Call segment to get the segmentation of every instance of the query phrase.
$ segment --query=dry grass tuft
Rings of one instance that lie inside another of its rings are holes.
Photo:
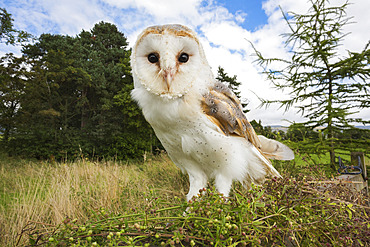
[[[113,162],[100,162],[80,161],[72,163],[58,163],[52,164],[45,162],[18,162],[6,160],[0,160],[0,172],[3,188],[0,192],[0,246],[13,246],[18,245],[22,246],[28,242],[24,237],[19,238],[21,231],[27,229],[27,225],[31,222],[42,222],[45,231],[50,225],[57,225],[67,218],[73,219],[86,220],[95,212],[103,208],[108,212],[116,214],[127,211],[133,208],[144,207],[147,193],[155,193],[169,203],[173,201],[174,196],[184,197],[187,190],[187,179],[164,154],[142,163],[133,164]]]

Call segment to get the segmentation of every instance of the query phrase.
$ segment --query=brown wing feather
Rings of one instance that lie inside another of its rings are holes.
[[[203,95],[203,98],[201,104],[204,112],[211,121],[226,135],[235,135],[243,137],[250,141],[253,145],[259,148],[261,147],[260,141],[251,124],[249,123],[244,114],[240,102],[236,96],[228,87],[221,83],[217,83],[207,94]]]

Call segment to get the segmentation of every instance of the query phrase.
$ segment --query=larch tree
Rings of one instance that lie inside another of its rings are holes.
[[[331,166],[335,170],[335,150],[343,147],[337,138],[346,129],[354,128],[353,123],[359,123],[366,124],[370,121],[351,116],[362,108],[370,107],[370,85],[369,81],[370,73],[369,61],[370,57],[369,42],[364,45],[364,49],[360,52],[348,52],[346,56],[342,55],[338,50],[347,34],[343,32],[343,27],[350,23],[351,18],[347,17],[346,10],[349,3],[346,2],[340,6],[329,6],[328,0],[310,0],[311,6],[307,13],[303,14],[291,13],[286,14],[282,11],[291,32],[282,35],[287,38],[285,42],[290,51],[290,59],[274,58],[265,58],[262,53],[255,49],[258,63],[263,67],[263,72],[278,90],[288,90],[290,97],[286,99],[270,100],[263,100],[261,104],[267,106],[272,103],[278,103],[287,110],[292,107],[298,108],[298,110],[307,120],[304,124],[312,128],[320,126],[324,127],[323,132],[326,137],[326,144],[322,147],[330,153]]]

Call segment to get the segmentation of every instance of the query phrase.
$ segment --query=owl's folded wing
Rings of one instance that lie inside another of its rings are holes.
[[[294,152],[287,146],[277,141],[261,136],[257,136],[252,126],[246,118],[243,112],[240,102],[236,96],[228,87],[221,83],[217,83],[208,93],[204,95],[201,101],[201,105],[204,113],[220,130],[223,133],[228,136],[239,136],[244,138],[254,145],[262,155],[261,159],[268,158],[272,159],[287,160],[294,159]],[[265,160],[268,165],[269,161]]]
[[[202,99],[201,104],[203,111],[212,122],[227,136],[232,135],[243,137],[248,140],[256,147],[260,149],[261,145],[260,141],[251,124],[249,123],[244,114],[240,102],[236,96],[228,87],[221,83],[217,83],[207,94],[203,95]]]

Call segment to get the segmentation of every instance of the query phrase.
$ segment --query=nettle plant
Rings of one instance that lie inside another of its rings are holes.
[[[177,197],[178,203],[169,204],[158,196],[154,189],[147,197],[146,205],[139,205],[136,209],[132,208],[128,214],[116,215],[103,209],[92,215],[89,221],[82,223],[77,220],[66,219],[62,224],[44,232],[29,232],[31,245],[57,246],[205,246],[326,246],[366,246],[370,241],[370,215],[369,198],[352,192],[342,184],[331,184],[326,188],[313,182],[313,178],[300,174],[296,178],[286,175],[284,179],[269,178],[263,187],[252,186],[250,190],[246,190],[240,185],[235,185],[231,197],[225,198],[216,192],[212,186],[206,189],[201,190],[198,197],[186,203]]]

